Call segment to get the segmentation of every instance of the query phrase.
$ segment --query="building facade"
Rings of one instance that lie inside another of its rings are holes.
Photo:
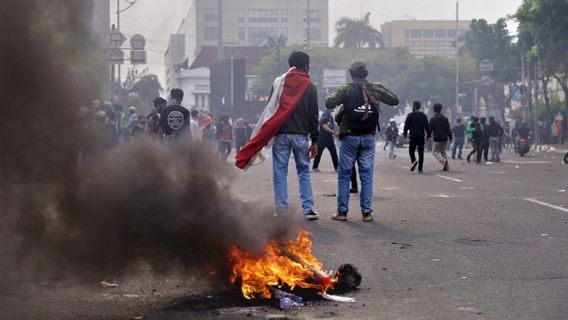
[[[470,28],[471,21],[458,21],[459,31],[456,28],[456,21],[447,20],[443,21],[410,20],[408,21],[393,21],[382,24],[381,29],[386,47],[404,47],[408,48],[411,54],[422,57],[427,56],[454,57],[456,52],[455,43],[457,38],[464,35]]]
[[[208,78],[204,78],[206,72],[202,70],[189,71],[196,68],[194,62],[204,47],[208,48],[208,54],[217,59],[222,55],[222,59],[229,59],[235,52],[231,48],[245,48],[266,46],[269,37],[275,38],[286,37],[286,45],[328,46],[329,40],[328,14],[329,10],[328,0],[191,0],[191,7],[174,36],[170,37],[169,45],[165,56],[166,90],[176,87],[189,90],[188,95],[198,94],[190,104],[194,106],[207,107],[209,93],[204,85]],[[200,83],[198,91],[193,85],[183,88],[182,84]],[[224,50],[217,49],[222,41]],[[249,72],[246,77],[253,83]],[[211,47],[217,48],[212,52]],[[252,61],[253,65],[259,61]],[[249,57],[247,65],[251,62]]]

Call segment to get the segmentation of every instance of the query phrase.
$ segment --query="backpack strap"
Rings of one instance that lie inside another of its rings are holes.
[[[375,96],[371,93],[369,92],[367,86],[363,86],[363,90],[364,94],[366,94],[371,101],[371,102],[377,109],[380,114],[381,111],[380,104],[377,100]]]

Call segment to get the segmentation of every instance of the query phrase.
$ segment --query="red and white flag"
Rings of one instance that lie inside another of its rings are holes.
[[[266,158],[262,153],[262,149],[269,144],[271,140],[280,130],[292,114],[303,97],[310,83],[310,78],[308,74],[300,71],[293,67],[284,74],[275,80],[273,86],[273,92],[267,105],[262,113],[252,134],[252,137],[236,156],[236,166],[241,169],[247,169],[251,166],[262,163]]]

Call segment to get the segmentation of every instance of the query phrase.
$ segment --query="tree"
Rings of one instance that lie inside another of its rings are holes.
[[[565,96],[565,107],[568,111],[568,33],[565,31],[568,30],[568,2],[555,0],[524,0],[514,16],[519,25],[519,34],[525,49],[530,47],[529,53],[539,61],[539,65],[544,69],[544,73],[555,78],[561,86]]]
[[[384,46],[383,39],[381,32],[372,27],[370,23],[370,14],[368,11],[362,19],[351,19],[346,17],[342,18],[336,22],[336,31],[337,35],[334,41],[335,47],[354,48],[376,48]]]
[[[139,102],[134,104],[147,112],[153,108],[153,100],[158,97],[163,89],[157,76],[153,74],[148,74],[148,68],[140,71],[135,68],[128,69],[127,75],[122,85],[122,89],[121,100],[128,103]],[[131,96],[135,96],[139,97],[138,99]]]
[[[499,83],[506,84],[516,81],[519,77],[519,71],[520,57],[512,41],[513,37],[508,32],[505,19],[501,18],[494,24],[488,24],[485,19],[472,20],[470,27],[470,31],[465,35],[465,46],[478,65],[482,60],[490,60],[494,66],[494,71],[490,72],[491,90],[491,94],[501,112],[502,121],[505,122],[505,108],[509,106],[512,97],[515,92],[511,92],[506,96],[502,97],[499,91],[500,87]]]

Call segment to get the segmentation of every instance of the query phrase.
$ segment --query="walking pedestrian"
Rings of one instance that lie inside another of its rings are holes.
[[[424,113],[420,111],[421,107],[421,103],[418,100],[413,102],[412,112],[406,117],[403,133],[404,137],[409,137],[409,152],[411,163],[410,171],[413,172],[418,165],[418,172],[423,173],[424,151],[425,140],[431,139],[430,138],[431,133],[427,117]],[[418,163],[415,156],[415,155],[416,150],[418,153]]]
[[[353,167],[356,161],[358,164],[361,183],[360,204],[363,221],[373,221],[373,208],[372,203],[374,162],[376,142],[376,133],[379,129],[380,100],[389,105],[397,105],[399,101],[398,97],[382,85],[369,83],[366,79],[369,73],[365,61],[354,61],[350,66],[349,70],[353,83],[341,86],[326,99],[326,107],[330,110],[343,104],[344,112],[344,118],[341,122],[339,131],[340,145],[340,151],[338,175],[338,206],[337,211],[332,218],[341,221],[346,221],[349,207],[349,185]]]
[[[151,111],[150,113],[147,117],[147,131],[149,134],[157,136],[159,131],[159,127],[160,115],[161,110],[166,107],[167,103],[168,102],[164,99],[160,97],[156,97],[153,102],[154,103],[154,107]]]
[[[389,149],[389,159],[396,159],[395,149],[399,133],[398,130],[399,130],[394,120],[390,120],[388,128],[385,131],[385,139],[386,143],[385,144]]]
[[[272,152],[273,156],[273,180],[276,208],[277,214],[286,214],[288,210],[288,195],[287,180],[290,155],[294,154],[299,184],[300,198],[304,215],[307,220],[316,220],[320,217],[314,209],[314,203],[310,173],[310,159],[314,158],[317,153],[318,129],[318,107],[317,88],[310,80],[309,74],[310,66],[310,60],[309,55],[301,51],[293,51],[288,60],[290,68],[283,76],[277,78],[274,83],[269,101],[258,122],[252,137],[239,153],[236,158],[236,166],[243,169],[263,161],[264,157],[261,153],[262,148],[273,138]]]
[[[492,115],[489,119],[489,124],[487,128],[488,133],[489,137],[489,141],[491,150],[491,161],[500,162],[500,154],[499,143],[502,136],[504,132],[502,128],[499,124]]]
[[[481,131],[481,138],[479,144],[479,151],[477,154],[477,163],[481,163],[482,157],[485,162],[488,162],[489,144],[490,137],[489,136],[487,128],[487,118],[481,116],[479,124]]]
[[[218,153],[225,161],[232,150],[233,136],[232,127],[229,120],[228,116],[225,115],[220,118],[219,124],[217,126],[216,136],[218,143]]]
[[[433,155],[443,166],[442,171],[449,171],[449,165],[447,156],[446,151],[448,146],[452,141],[452,134],[449,122],[447,118],[441,112],[443,107],[440,103],[436,103],[433,107],[435,114],[430,120],[429,124],[432,135],[433,141]]]
[[[465,141],[465,136],[466,128],[464,124],[462,123],[462,119],[457,117],[456,121],[456,125],[452,128],[453,142],[452,155],[452,159],[456,159],[456,152],[457,154],[457,158],[461,160],[462,160],[462,153]]]
[[[200,142],[202,138],[202,134],[201,129],[199,123],[199,111],[193,109],[190,113],[191,120],[190,121],[190,132],[192,140],[195,141]]]
[[[323,152],[327,148],[331,156],[331,157],[335,172],[338,168],[338,159],[335,144],[334,138],[338,135],[335,130],[335,124],[330,110],[326,110],[320,118],[319,125],[318,152],[314,160],[312,171],[315,172],[320,172],[318,168],[320,163]]]
[[[481,153],[480,152],[479,150],[480,146],[481,134],[481,129],[479,123],[479,118],[477,117],[472,117],[470,122],[469,122],[467,127],[468,139],[470,142],[472,147],[472,151],[470,152],[466,158],[468,163],[470,162],[472,155]],[[479,161],[476,162],[479,163]]]
[[[235,141],[235,148],[237,153],[240,152],[241,148],[245,145],[248,140],[247,131],[247,129],[242,118],[238,118],[236,122],[234,133]]]

